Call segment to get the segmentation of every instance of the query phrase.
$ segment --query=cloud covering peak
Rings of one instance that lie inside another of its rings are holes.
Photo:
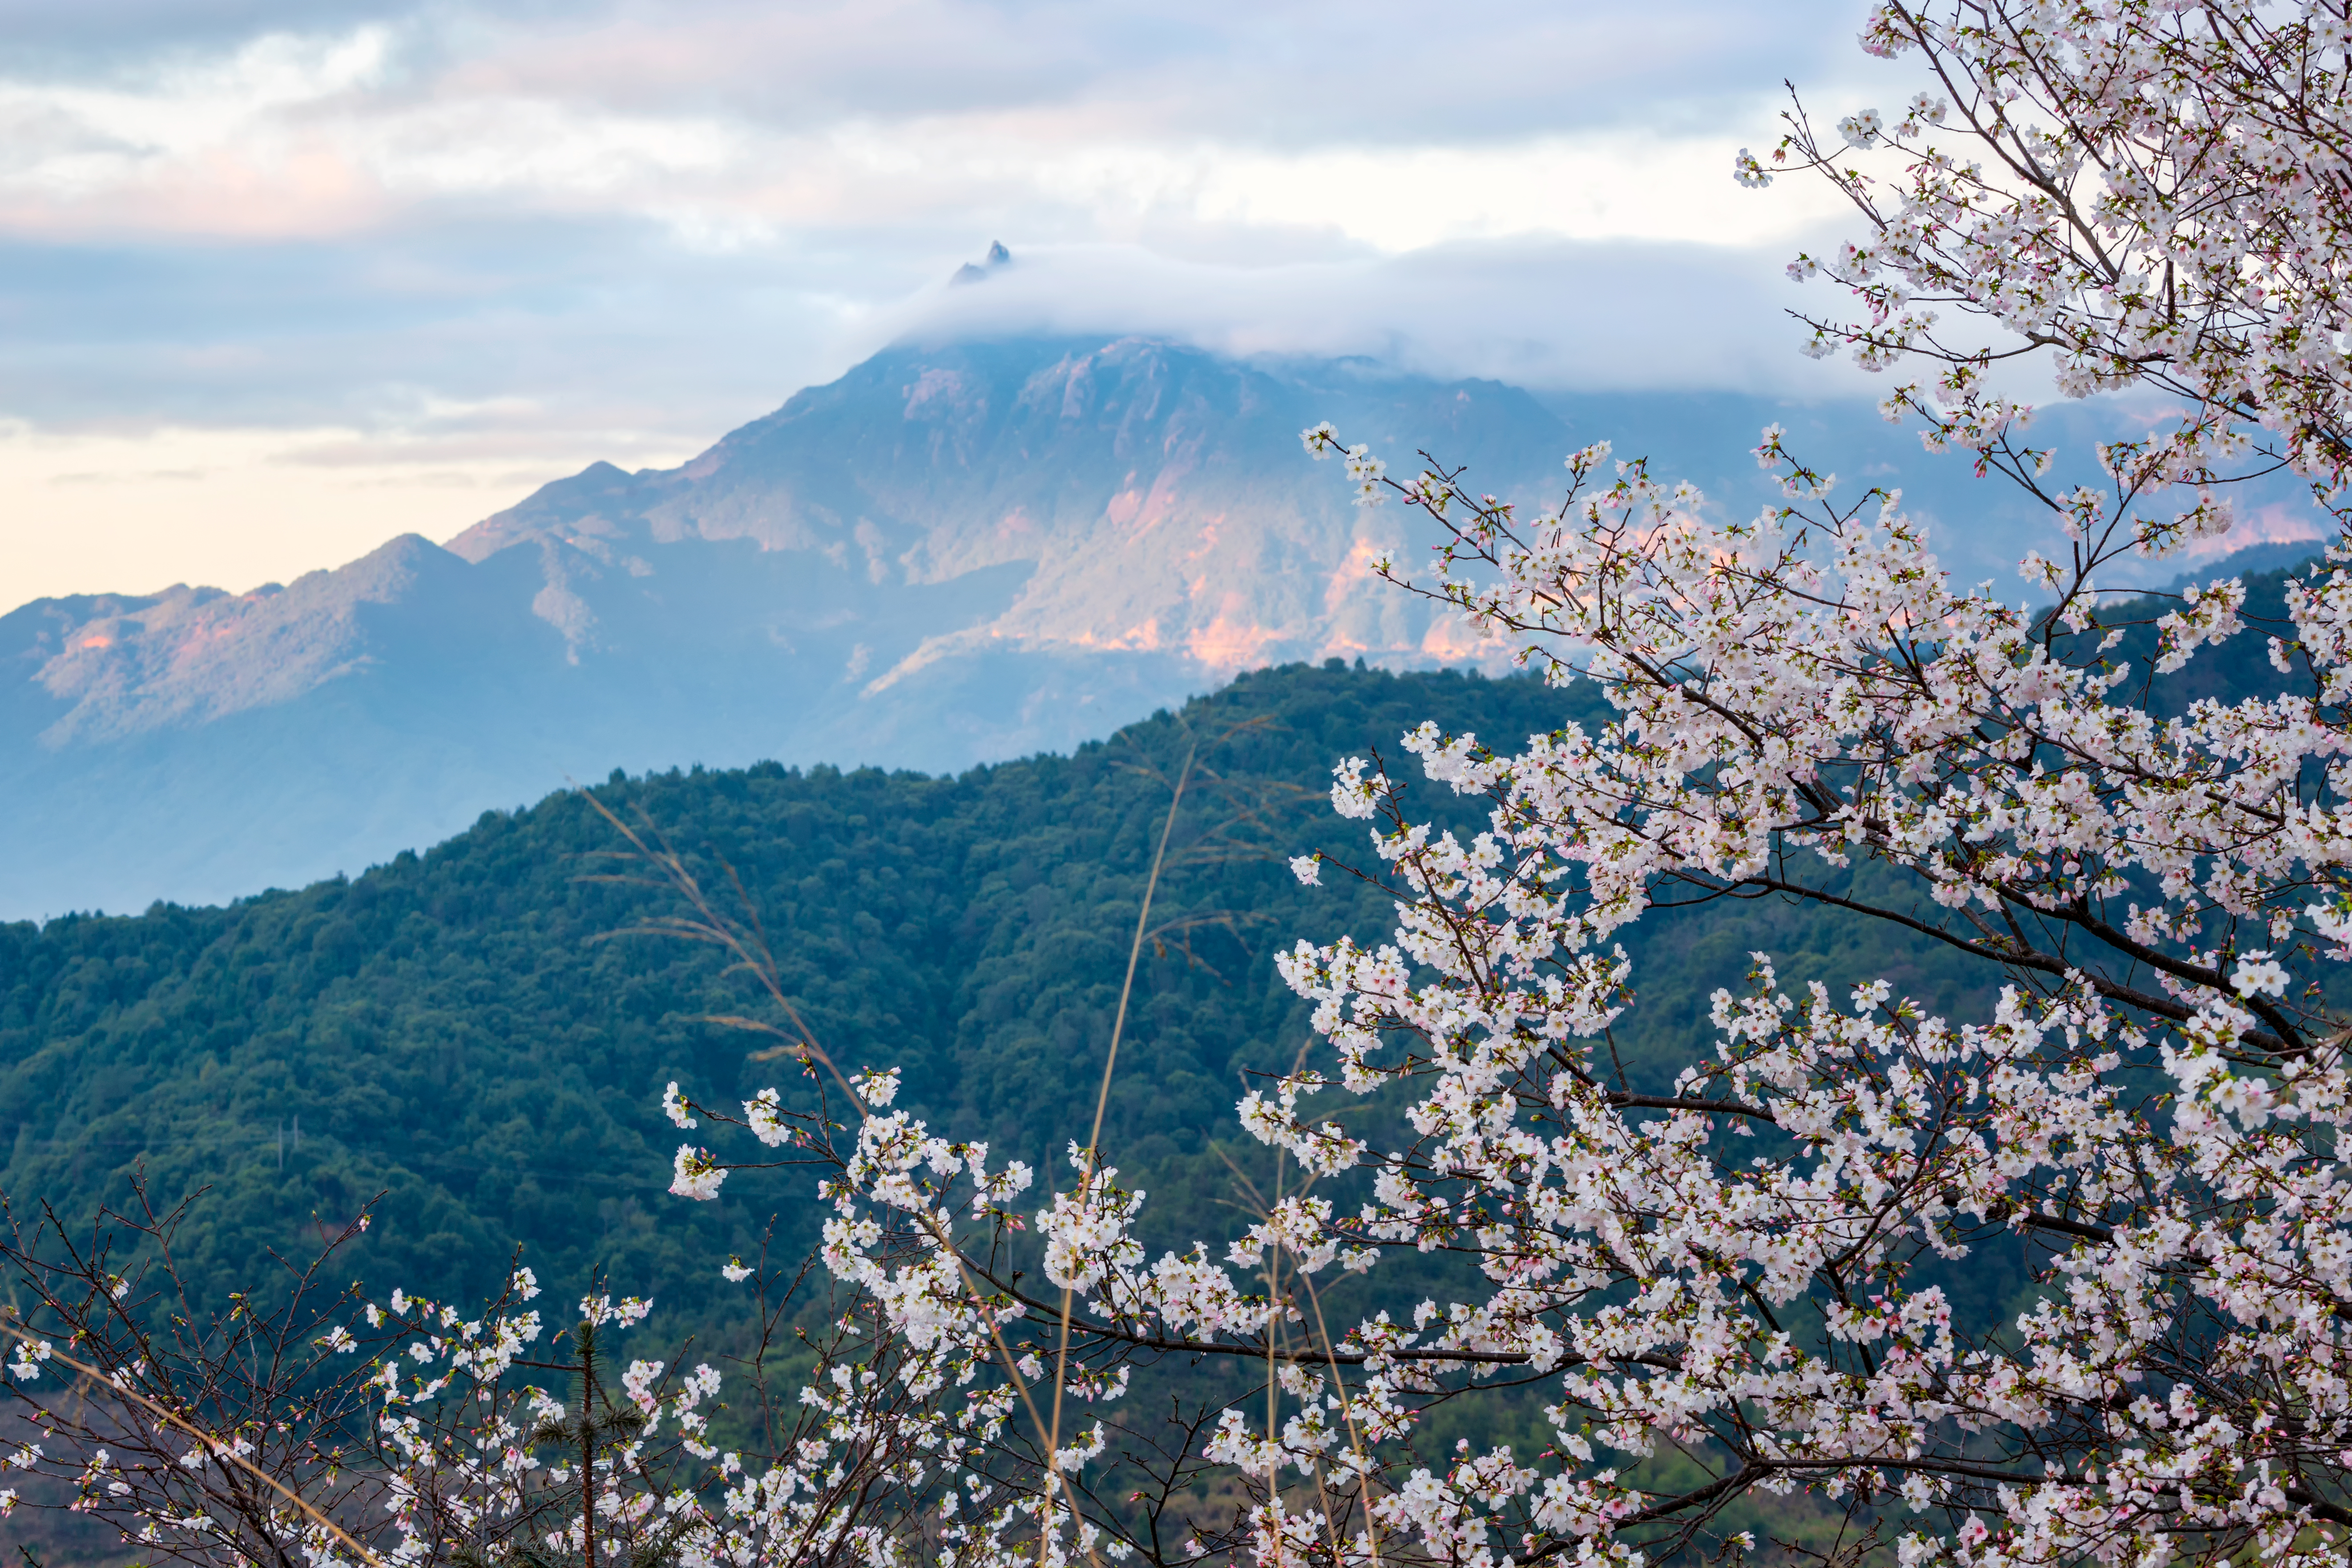
[[[1801,297],[1761,248],[1533,237],[1444,244],[1404,253],[1249,267],[1169,257],[1135,245],[1031,247],[986,270],[971,266],[861,322],[855,342],[944,342],[1042,334],[1131,333],[1167,339],[1234,357],[1367,357],[1399,369],[1442,377],[1478,377],[1561,390],[1716,390],[1850,397],[1861,390],[1847,367],[1807,359],[1796,350],[1803,336],[1783,311]]]

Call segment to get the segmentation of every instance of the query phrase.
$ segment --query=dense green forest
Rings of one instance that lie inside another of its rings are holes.
[[[711,1258],[752,1245],[770,1208],[803,1209],[794,1174],[744,1178],[709,1206],[666,1195],[674,1134],[657,1108],[667,1080],[720,1103],[777,1080],[778,1067],[747,1060],[747,1036],[698,1021],[757,1000],[713,951],[630,930],[675,908],[665,892],[625,879],[624,841],[580,795],[565,792],[357,877],[213,907],[0,926],[0,1194],[79,1215],[122,1197],[134,1170],[168,1199],[205,1187],[183,1259],[221,1289],[243,1283],[257,1256],[383,1194],[363,1252],[371,1285],[452,1293],[487,1289],[520,1244],[544,1277],[570,1281],[594,1268],[697,1312],[717,1299]],[[1151,847],[1187,748],[1199,753],[1153,924],[1180,921],[1146,956],[1105,1142],[1174,1222],[1188,1173],[1209,1184],[1203,1142],[1229,1135],[1242,1073],[1290,1061],[1305,1037],[1305,1010],[1274,973],[1273,954],[1300,938],[1385,938],[1384,900],[1339,877],[1303,889],[1283,862],[1307,848],[1367,859],[1361,829],[1333,816],[1322,791],[1337,758],[1382,752],[1423,718],[1502,744],[1606,713],[1596,687],[1341,667],[1269,668],[1081,750],[940,777],[763,766],[611,779],[592,793],[625,819],[652,825],[718,886],[739,875],[811,1027],[844,1065],[903,1065],[907,1102],[936,1125],[1044,1165],[1087,1125]],[[1886,975],[1927,1006],[1954,1008],[1981,979],[1881,927],[1769,903],[1654,916],[1629,934],[1640,1001],[1622,1034],[1636,1060],[1661,1073],[1706,1046],[1706,997],[1745,974],[1749,950],[1772,951],[1790,977]],[[2252,635],[2151,690],[2158,708],[2275,682]],[[2251,614],[2274,614],[2283,572],[2251,578]],[[1439,818],[1474,821],[1465,804],[1423,787],[1415,804]],[[2116,653],[2147,668],[2143,631]]]
[[[757,1248],[773,1215],[775,1247],[804,1248],[814,1229],[814,1176],[803,1169],[740,1173],[710,1205],[667,1194],[675,1132],[658,1107],[669,1079],[698,1100],[730,1104],[799,1070],[748,1055],[764,1041],[707,1021],[761,1001],[716,951],[635,929],[677,906],[633,871],[625,842],[583,794],[565,792],[357,877],[213,907],[0,926],[0,1189],[19,1221],[45,1205],[77,1224],[125,1199],[135,1172],[166,1202],[203,1190],[183,1232],[179,1260],[208,1291],[254,1287],[270,1249],[290,1253],[372,1202],[377,1222],[351,1255],[371,1287],[462,1299],[493,1289],[515,1247],[562,1293],[598,1272],[658,1303],[649,1333],[725,1343],[741,1303],[717,1265]],[[1276,975],[1274,954],[1300,938],[1385,940],[1393,919],[1381,897],[1337,875],[1302,888],[1285,862],[1305,849],[1369,860],[1361,828],[1331,814],[1323,786],[1345,755],[1402,756],[1397,737],[1426,718],[1501,746],[1607,712],[1592,684],[1374,671],[1332,662],[1265,670],[1077,751],[940,777],[772,766],[612,778],[588,794],[664,837],[717,889],[740,879],[809,1026],[845,1068],[902,1066],[906,1103],[938,1128],[1061,1174],[1060,1151],[1086,1132],[1146,874],[1178,772],[1193,758],[1112,1094],[1105,1142],[1126,1183],[1150,1190],[1158,1241],[1227,1234],[1242,1223],[1224,1155],[1250,1152],[1231,1112],[1248,1072],[1288,1066],[1307,1038],[1306,1010]],[[1640,1001],[1618,1036],[1634,1073],[1660,1082],[1708,1044],[1706,998],[1769,951],[1790,982],[1891,977],[1898,993],[1944,1012],[1981,1007],[1988,979],[1890,926],[1766,900],[1655,915],[1627,934]],[[2274,684],[2257,634],[2137,698],[2159,709]],[[1953,1285],[1970,1315],[1997,1312],[2023,1280],[2015,1267],[1979,1267]],[[1412,797],[1424,815],[1469,825],[1478,805],[1425,787]],[[2255,614],[2275,614],[2282,573],[2251,579]],[[2144,628],[2116,653],[2147,668]]]
[[[715,1103],[740,1100],[796,1068],[746,1059],[763,1040],[699,1021],[759,1000],[713,951],[630,929],[676,907],[660,889],[604,879],[633,869],[617,833],[579,795],[561,794],[359,877],[212,908],[0,927],[0,1124],[7,1198],[80,1216],[123,1196],[136,1169],[167,1199],[209,1186],[184,1235],[182,1261],[218,1290],[248,1284],[257,1257],[383,1194],[361,1255],[373,1287],[468,1295],[489,1288],[519,1243],[544,1279],[572,1282],[595,1268],[698,1316],[725,1299],[715,1261],[752,1246],[771,1208],[804,1224],[809,1177],[783,1172],[740,1178],[708,1206],[667,1195],[675,1133],[657,1106],[667,1080]],[[942,777],[770,767],[614,779],[593,793],[616,814],[654,826],[718,887],[740,875],[810,1027],[845,1067],[903,1065],[906,1101],[935,1124],[1052,1170],[1089,1117],[1145,874],[1183,755],[1199,747],[1153,923],[1192,922],[1158,937],[1142,967],[1105,1142],[1164,1217],[1226,1227],[1214,1196],[1180,1202],[1194,1180],[1224,1187],[1205,1140],[1228,1136],[1244,1072],[1288,1064],[1306,1037],[1305,1009],[1274,973],[1273,955],[1301,937],[1383,939],[1391,921],[1383,900],[1339,877],[1301,888],[1284,861],[1305,848],[1369,860],[1360,828],[1332,815],[1322,789],[1334,759],[1395,745],[1423,717],[1505,743],[1601,712],[1596,688],[1339,668],[1268,669],[1080,751]],[[1826,970],[1892,968],[1910,993],[1949,1005],[1957,978],[1864,928],[1755,908],[1645,930],[1636,1028],[1645,1057],[1698,1038],[1707,992],[1743,974],[1749,947],[1770,946]],[[1468,820],[1449,794],[1423,791],[1426,810]]]
[[[627,929],[674,906],[656,889],[602,879],[632,869],[614,830],[578,795],[562,794],[359,877],[202,910],[162,907],[136,919],[66,919],[0,931],[0,1131],[9,1139],[5,1193],[79,1215],[121,1194],[134,1167],[168,1196],[210,1184],[183,1258],[223,1289],[240,1283],[260,1247],[293,1244],[315,1215],[340,1219],[382,1192],[379,1221],[362,1244],[371,1281],[439,1293],[488,1288],[518,1242],[544,1277],[568,1280],[600,1267],[632,1288],[700,1299],[717,1255],[751,1246],[766,1208],[808,1196],[788,1177],[738,1182],[712,1206],[666,1195],[675,1134],[657,1107],[667,1079],[705,1100],[740,1099],[793,1068],[746,1061],[746,1036],[697,1021],[757,999],[712,952]],[[1536,683],[1297,668],[1264,673],[1077,752],[940,777],[769,767],[612,780],[593,792],[611,809],[655,826],[719,885],[721,862],[742,879],[809,1026],[845,1066],[902,1064],[908,1102],[938,1122],[1039,1163],[1085,1128],[1152,845],[1186,748],[1202,749],[1160,904],[1163,917],[1231,917],[1160,942],[1144,969],[1108,1135],[1134,1169],[1199,1146],[1237,1096],[1236,1072],[1296,1049],[1303,1016],[1272,971],[1274,947],[1318,930],[1379,927],[1377,909],[1341,891],[1301,889],[1273,852],[1340,842],[1316,785],[1334,756],[1387,742],[1426,714],[1499,737],[1552,727],[1563,703]]]

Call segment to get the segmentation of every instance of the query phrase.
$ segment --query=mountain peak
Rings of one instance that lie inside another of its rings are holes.
[[[290,700],[356,668],[368,658],[361,620],[363,605],[393,604],[411,596],[441,566],[457,566],[448,553],[418,534],[404,534],[340,569],[308,573],[289,585],[272,584],[246,594],[178,584],[154,595],[36,602],[47,614],[26,618],[36,629],[33,647],[11,651],[44,655],[30,678],[51,697],[70,706],[37,736],[47,748],[118,739],[146,731],[205,723],[248,709]]]
[[[612,518],[630,515],[635,508],[635,495],[659,474],[635,475],[600,459],[570,478],[545,484],[515,506],[487,518],[448,541],[444,549],[477,564],[510,546],[530,540],[552,539],[591,551],[606,551],[613,541],[625,537],[625,530]]]
[[[579,577],[625,572],[657,586],[683,547],[736,542],[803,559],[802,572],[887,591],[950,584],[980,572],[1018,569],[1026,580],[998,613],[958,626],[935,628],[868,678],[878,692],[908,669],[986,647],[1086,656],[1114,650],[1166,655],[1197,668],[1203,682],[1268,659],[1365,655],[1384,659],[1463,657],[1472,649],[1423,607],[1364,605],[1348,590],[1372,555],[1407,543],[1401,512],[1362,513],[1297,449],[1295,430],[1329,415],[1381,440],[1443,441],[1505,489],[1539,479],[1566,439],[1558,420],[1512,388],[1370,374],[1358,366],[1254,366],[1145,336],[898,344],[730,435],[680,468],[632,475],[602,465],[550,486],[451,542],[450,551],[478,563],[529,541],[542,546],[551,590],[593,602]],[[582,611],[566,597],[564,628],[576,641]]]
[[[1001,241],[992,241],[981,265],[964,264],[949,279],[951,285],[964,285],[985,280],[992,271],[1010,264],[1013,259],[1012,254]]]

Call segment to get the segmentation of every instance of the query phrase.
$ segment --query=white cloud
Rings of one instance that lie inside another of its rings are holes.
[[[1391,251],[1458,237],[1528,233],[1748,243],[1812,216],[1810,198],[1738,202],[1726,173],[1734,142],[1769,136],[1780,63],[1822,54],[1837,4],[1762,31],[1744,10],[1692,0],[1626,13],[1598,3],[1538,18],[1517,7],[1468,7],[1433,37],[1410,15],[1357,14],[1341,37],[1311,5],[1173,7],[1111,19],[1100,8],[1055,5],[1010,10],[955,0],[755,8],[706,0],[649,16],[631,7],[517,18],[438,7],[332,30],[267,32],[227,47],[124,56],[104,72],[0,77],[0,123],[14,131],[0,174],[0,226],[45,234],[343,235],[423,217],[418,205],[493,196],[505,216],[533,210],[676,218],[690,233],[969,223],[1075,240],[1133,238],[1138,217],[1328,232]]]
[[[386,62],[390,37],[383,27],[366,26],[329,37],[269,35],[213,59],[158,66],[123,82],[96,86],[25,79],[0,79],[0,122],[45,127],[49,134],[16,142],[7,183],[65,197],[85,196],[143,180],[156,168],[241,142],[254,149],[271,141],[272,120],[284,110],[308,109],[379,80]]]
[[[1758,201],[1726,179],[1728,153],[1721,136],[1666,138],[1624,132],[1599,132],[1496,144],[1332,150],[1286,156],[1229,149],[1206,150],[1188,163],[1171,163],[1170,186],[1189,195],[1192,215],[1202,220],[1271,228],[1289,225],[1320,226],[1384,251],[1403,251],[1458,239],[1552,235],[1580,239],[1679,240],[1706,245],[1743,246],[1780,239],[1834,212],[1834,193],[1803,186]]]
[[[1805,359],[1795,347],[1804,334],[1781,312],[1808,295],[1782,277],[1776,251],[1676,244],[1525,239],[1436,247],[1396,256],[1251,268],[1179,260],[1132,247],[1082,247],[1024,252],[978,285],[940,285],[860,322],[853,342],[861,348],[895,338],[949,339],[1016,334],[1129,331],[1172,338],[1224,353],[1367,357],[1440,377],[1480,376],[1548,388],[1636,390],[1706,388],[1852,397],[1873,388],[1844,365]]]
[[[669,223],[689,242],[705,232],[851,231],[950,223],[1099,239],[1133,238],[1141,222],[1210,224],[1271,234],[1301,229],[1391,252],[1458,238],[1528,234],[1745,244],[1788,234],[1830,211],[1831,196],[1798,184],[1765,195],[1739,190],[1728,179],[1731,142],[1724,133],[1672,135],[1608,128],[1423,142],[1276,148],[1196,133],[1161,139],[1104,134],[1088,110],[854,118],[820,128],[780,129],[717,114],[647,114],[547,96],[359,92],[383,64],[383,34],[369,28],[335,43],[268,39],[219,70],[168,76],[143,93],[0,82],[0,122],[20,130],[0,181],[0,221],[45,234],[146,232],[184,236],[348,235],[397,221],[414,205],[496,196],[515,212],[627,214]],[[1743,117],[1769,125],[1769,106],[1751,100]]]
[[[551,100],[485,99],[434,103],[372,122],[352,139],[352,155],[389,190],[425,198],[510,193],[567,205],[581,195],[613,195],[641,205],[668,183],[681,177],[745,170],[755,162],[755,151],[744,137],[727,125],[706,119],[638,116],[597,112]]]

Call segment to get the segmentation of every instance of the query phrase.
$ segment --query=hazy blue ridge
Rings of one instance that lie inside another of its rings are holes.
[[[1779,499],[1748,451],[1769,421],[1851,495],[1897,484],[1955,575],[2018,594],[2010,563],[2047,531],[2029,497],[1879,421],[1866,404],[1811,405],[1736,395],[1535,395],[1492,381],[1435,382],[1360,361],[1236,361],[1146,339],[1030,339],[894,347],[735,431],[679,468],[630,473],[604,463],[546,487],[442,546],[411,534],[334,571],[237,595],[205,587],[37,600],[0,620],[0,917],[223,900],[360,868],[457,833],[488,803],[512,805],[608,771],[779,762],[948,771],[1079,744],[1258,665],[1338,656],[1402,669],[1463,662],[1472,648],[1431,605],[1371,582],[1364,564],[1381,548],[1411,565],[1433,541],[1404,507],[1360,513],[1336,465],[1307,461],[1296,433],[1327,416],[1408,472],[1421,448],[1466,470],[1465,482],[1537,509],[1558,503],[1567,450],[1604,437],[1666,478],[1691,478],[1725,513],[1746,513]],[[2036,428],[2079,461],[2100,411],[2062,407]]]

